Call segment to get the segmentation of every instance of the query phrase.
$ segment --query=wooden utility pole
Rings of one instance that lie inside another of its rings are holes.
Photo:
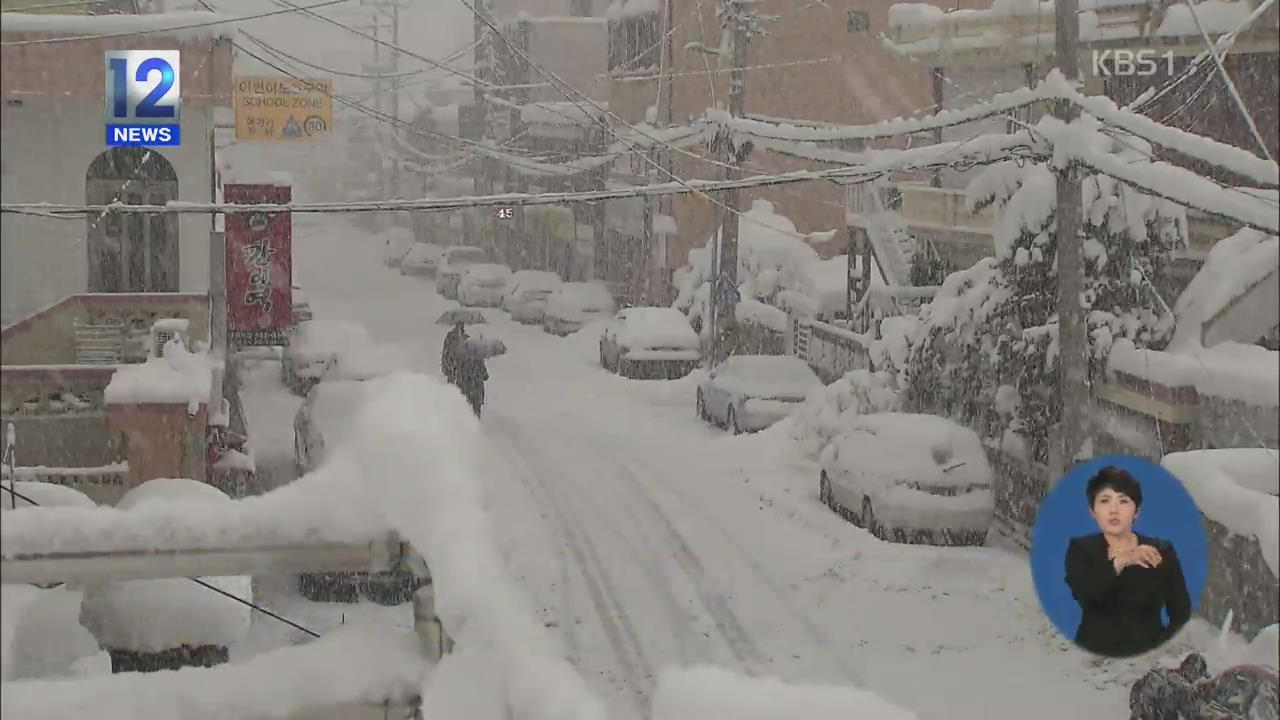
[[[728,320],[735,311],[738,261],[739,189],[727,189],[721,193],[721,218],[717,262],[712,264],[718,268],[711,285],[712,365],[720,361],[725,357],[724,328],[733,326]],[[747,48],[755,20],[747,0],[721,0],[722,23],[730,35],[731,63],[728,112],[733,119],[743,116],[745,103],[745,72]],[[745,159],[745,152],[733,142],[733,133],[730,129],[719,138],[717,153],[719,161],[725,165],[724,178],[730,181],[738,179],[740,163]]]
[[[1079,457],[1089,436],[1089,414],[1090,392],[1087,375],[1088,341],[1083,309],[1082,208],[1081,185],[1078,166],[1073,163],[1058,171],[1056,189],[1057,205],[1055,214],[1057,243],[1059,342],[1059,391],[1063,407],[1060,427],[1061,455],[1052,469],[1059,478]],[[1058,0],[1055,4],[1055,57],[1057,66],[1068,81],[1078,80],[1078,0]],[[1056,103],[1053,114],[1065,123],[1075,121],[1079,110],[1073,103],[1063,100]]]
[[[496,60],[494,50],[494,41],[488,23],[494,17],[493,0],[475,0],[474,35],[475,44],[473,73],[478,81],[493,82]],[[493,133],[485,89],[480,82],[473,84],[475,115],[478,126],[479,143],[488,143],[493,139]],[[492,195],[492,160],[486,156],[479,154],[476,158],[476,171],[474,177],[474,190],[476,195]],[[481,246],[484,227],[493,220],[490,214],[482,219],[472,216],[472,221],[463,225],[472,232],[466,241],[469,245]]]

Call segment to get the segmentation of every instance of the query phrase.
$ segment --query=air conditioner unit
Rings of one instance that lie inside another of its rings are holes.
[[[175,339],[179,339],[185,348],[190,348],[190,320],[183,318],[166,318],[154,321],[151,330],[151,337],[150,356],[162,358],[166,344]]]

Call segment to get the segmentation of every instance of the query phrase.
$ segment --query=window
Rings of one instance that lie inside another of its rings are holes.
[[[870,23],[868,13],[863,11],[849,11],[847,25],[848,32],[853,33],[861,33],[870,31]]]
[[[101,217],[92,216],[87,219],[89,292],[176,292],[179,288],[179,250],[177,216],[158,214],[149,216],[135,213],[107,213]],[[86,201],[94,205],[119,201],[131,205],[160,205],[177,198],[177,177],[170,163],[156,149],[130,148],[112,148],[99,155],[91,164],[86,175]]]
[[[631,71],[652,68],[658,65],[661,46],[657,12],[647,12],[639,14],[621,17],[609,22],[609,70]]]

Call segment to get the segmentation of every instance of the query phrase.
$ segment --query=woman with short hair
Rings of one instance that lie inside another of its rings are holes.
[[[1141,654],[1157,648],[1177,633],[1190,618],[1191,602],[1180,562],[1171,542],[1135,533],[1132,527],[1140,512],[1143,500],[1141,485],[1130,473],[1119,467],[1110,466],[1100,469],[1087,485],[1086,493],[1091,513],[1101,532],[1074,538],[1070,541],[1065,560],[1066,582],[1083,613],[1075,640],[1084,650],[1107,657],[1127,657]],[[1161,616],[1162,609],[1168,611],[1169,625],[1165,625]]]

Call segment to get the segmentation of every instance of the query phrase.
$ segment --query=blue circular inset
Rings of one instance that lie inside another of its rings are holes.
[[[1181,482],[1164,468],[1143,458],[1124,455],[1111,455],[1092,459],[1076,465],[1047,493],[1040,506],[1032,532],[1030,558],[1034,584],[1043,609],[1055,626],[1071,641],[1075,641],[1083,612],[1066,581],[1065,560],[1069,544],[1073,538],[1101,533],[1091,514],[1087,492],[1088,483],[1100,469],[1111,466],[1126,470],[1139,484],[1142,491],[1142,502],[1132,530],[1138,534],[1169,542],[1173,545],[1182,569],[1193,611],[1198,607],[1208,575],[1208,544],[1202,516],[1194,501]],[[1167,611],[1162,611],[1163,623],[1169,624]]]

